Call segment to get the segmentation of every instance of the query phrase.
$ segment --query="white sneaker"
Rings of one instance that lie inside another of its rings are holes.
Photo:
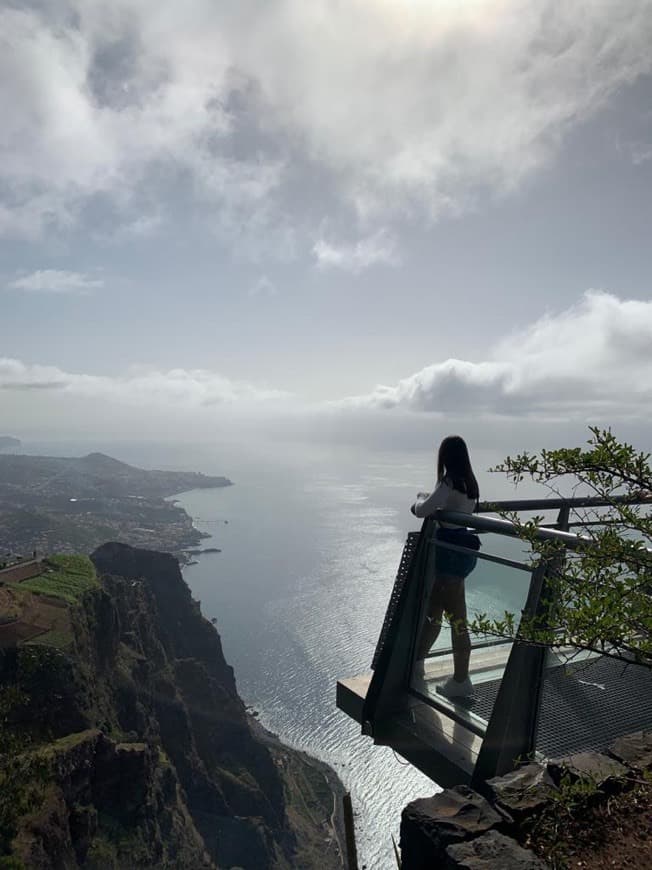
[[[465,680],[459,682],[452,675],[442,684],[436,687],[437,692],[449,698],[467,698],[473,694],[473,686],[468,676]]]

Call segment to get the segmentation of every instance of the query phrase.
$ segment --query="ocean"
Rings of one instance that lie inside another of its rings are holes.
[[[229,443],[218,445],[59,444],[26,446],[27,451],[77,455],[97,449],[139,466],[185,469],[227,475],[236,485],[224,489],[191,491],[175,497],[208,536],[202,546],[219,548],[221,552],[197,556],[197,563],[184,568],[184,575],[205,616],[216,621],[228,662],[234,667],[239,694],[258,714],[261,722],[284,741],[330,763],[352,794],[361,868],[385,870],[394,866],[391,835],[398,839],[401,809],[412,799],[433,794],[439,788],[387,748],[374,746],[369,738],[361,736],[359,726],[335,707],[336,679],[368,672],[407,532],[420,526],[408,510],[417,490],[432,487],[435,460],[431,451],[368,451],[340,446],[275,443],[254,446]],[[488,468],[498,457],[473,455],[477,469]],[[492,497],[504,496],[505,485],[492,476]],[[479,481],[485,493],[490,480],[481,472]],[[448,632],[443,632],[439,643],[448,644]]]
[[[433,794],[439,788],[387,748],[374,746],[355,723],[335,707],[336,679],[368,672],[407,532],[421,526],[408,510],[417,490],[432,487],[435,459],[430,451],[372,453],[338,447],[322,448],[291,444],[273,454],[248,455],[243,465],[234,454],[224,467],[237,485],[223,490],[189,492],[177,498],[202,530],[211,535],[204,546],[221,548],[221,554],[206,554],[183,573],[207,616],[216,618],[228,660],[234,665],[240,695],[259,713],[262,723],[292,745],[306,750],[333,766],[351,793],[355,810],[360,864],[372,870],[394,867],[391,836],[398,840],[401,810],[410,799]],[[467,596],[476,609],[495,610],[493,590],[470,589]],[[509,597],[517,609],[523,604],[517,591]],[[438,646],[449,644],[449,633],[443,630]],[[498,609],[509,602],[503,589]]]

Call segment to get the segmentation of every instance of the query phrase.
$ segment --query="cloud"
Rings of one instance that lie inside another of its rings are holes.
[[[266,275],[261,275],[249,289],[248,294],[251,297],[272,297],[277,295],[278,291],[276,286],[272,280]]]
[[[635,143],[631,149],[631,155],[633,164],[637,166],[652,160],[652,148],[649,144]]]
[[[611,415],[616,423],[619,414],[646,417],[652,409],[652,301],[621,300],[608,293],[589,291],[578,304],[559,313],[546,315],[524,330],[503,339],[495,346],[488,360],[475,362],[452,359],[433,364],[389,386],[380,385],[367,395],[352,397],[337,403],[340,407],[376,409],[398,408],[419,412],[438,412],[444,414],[574,417],[595,413]]]
[[[54,366],[27,364],[16,359],[0,358],[0,390],[19,392],[38,390],[83,399],[94,399],[136,407],[187,409],[224,405],[311,411],[398,411],[436,413],[457,418],[507,417],[513,420],[531,418],[539,420],[601,420],[614,425],[625,420],[649,420],[652,411],[652,301],[623,300],[601,291],[588,291],[578,303],[561,312],[544,315],[528,327],[503,338],[484,361],[450,359],[432,364],[392,385],[380,385],[367,394],[316,405],[309,395],[302,399],[283,390],[230,379],[210,370],[177,368],[164,371],[147,368],[133,368],[123,375],[96,375],[68,372]]]
[[[133,225],[140,194],[156,185],[160,198],[171,197],[170,187],[182,180],[198,206],[218,203],[221,225],[236,232],[243,211],[252,217],[277,185],[283,162],[253,151],[251,156],[234,157],[225,146],[234,131],[233,117],[225,105],[232,89],[229,54],[221,50],[219,31],[201,34],[205,16],[202,3],[195,3],[187,26],[183,26],[171,2],[161,10],[150,4],[118,3],[110,9],[95,1],[77,3],[73,0],[33,10],[6,7],[0,11],[0,104],[4,122],[0,134],[0,187],[3,191],[0,213],[0,233],[33,236],[77,221],[86,203],[99,196],[112,204],[119,219]]]
[[[28,292],[41,292],[61,294],[86,294],[103,285],[103,280],[91,277],[83,273],[60,270],[46,269],[35,271],[12,280],[6,285],[8,288]]]
[[[14,391],[47,390],[84,398],[137,405],[157,405],[165,407],[185,408],[200,407],[226,403],[253,403],[286,400],[290,398],[290,393],[261,387],[245,382],[233,381],[214,372],[199,369],[187,370],[181,368],[162,371],[148,369],[134,370],[123,376],[105,376],[66,372],[56,367],[25,363],[12,358],[0,358],[0,390]]]
[[[385,230],[380,230],[372,235],[362,239],[353,244],[345,244],[335,245],[322,239],[317,240],[313,248],[313,253],[320,268],[334,268],[339,269],[357,274],[374,265],[382,264],[395,266],[399,264],[396,242]]]
[[[0,233],[33,237],[76,224],[88,203],[101,196],[115,208],[115,221],[132,222],[145,192],[163,208],[184,214],[189,201],[221,233],[235,239],[249,225],[262,238],[281,222],[301,223],[300,204],[285,212],[287,190],[301,189],[301,172],[316,166],[336,199],[374,226],[407,214],[438,215],[472,206],[479,194],[507,192],[553,158],[567,129],[597,113],[619,89],[651,71],[652,14],[649,0],[630,0],[626,4],[559,0],[431,0],[350,0],[344,4],[323,0],[245,0],[235,5],[222,0],[189,0],[185,3],[121,0],[62,0],[29,8],[7,5],[0,11]],[[329,242],[319,247],[328,260]]]

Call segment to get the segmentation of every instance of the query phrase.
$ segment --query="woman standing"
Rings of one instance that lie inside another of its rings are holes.
[[[475,556],[442,547],[436,547],[436,573],[425,614],[425,618],[417,646],[417,666],[422,668],[425,657],[439,635],[444,612],[450,621],[454,668],[454,674],[436,690],[450,698],[470,696],[473,690],[469,676],[470,638],[468,631],[464,579],[474,569],[477,560]],[[466,443],[459,435],[445,437],[439,448],[437,467],[437,484],[433,493],[419,493],[411,509],[415,516],[425,518],[441,509],[470,514],[476,509],[479,497],[479,487],[472,468]],[[458,526],[440,522],[435,534],[438,540],[478,550],[480,543],[476,535]]]

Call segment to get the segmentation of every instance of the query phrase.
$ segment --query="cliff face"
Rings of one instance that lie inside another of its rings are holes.
[[[209,870],[215,866],[187,810],[175,771],[160,750],[143,742],[117,742],[98,729],[88,729],[51,742],[36,752],[47,764],[47,772],[39,786],[32,810],[20,820],[12,854],[22,863],[8,865],[35,869],[84,867],[99,870],[114,868],[170,868],[193,867]]]
[[[0,681],[19,685],[27,700],[12,713],[15,726],[24,729],[49,757],[44,790],[31,814],[21,818],[15,849],[29,867],[237,867],[264,870],[275,868],[341,867],[338,845],[328,825],[333,801],[322,769],[254,731],[237,692],[232,668],[226,663],[217,631],[200,614],[173,556],[107,543],[91,556],[102,581],[73,612],[74,649],[64,653],[37,646],[5,650],[0,661]],[[295,795],[295,784],[306,779],[310,795]],[[297,805],[309,803],[312,810],[297,813]]]

